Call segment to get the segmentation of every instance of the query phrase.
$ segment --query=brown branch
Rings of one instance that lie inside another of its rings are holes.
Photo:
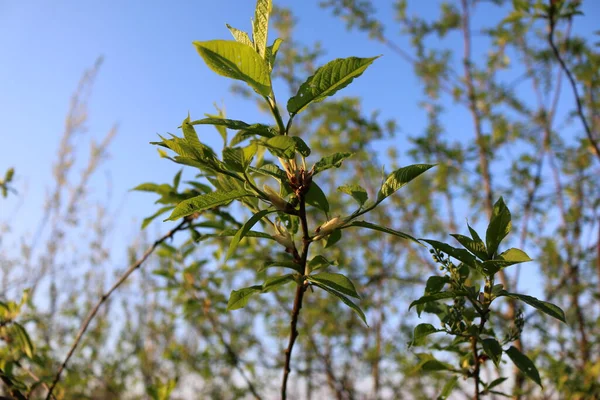
[[[290,335],[288,345],[285,351],[285,360],[283,377],[281,391],[281,396],[282,400],[286,400],[287,384],[288,378],[291,371],[291,357],[294,345],[298,334],[297,327],[298,319],[302,304],[304,294],[308,287],[307,282],[302,282],[298,284],[294,301],[290,325]],[[306,273],[306,267],[309,247],[311,242],[311,238],[309,233],[306,212],[306,207],[305,194],[309,189],[310,181],[304,186],[305,182],[304,177],[304,171],[302,171],[303,181],[297,192],[299,200],[299,215],[303,236],[302,240],[303,242],[302,253],[298,262],[302,270]]]
[[[568,78],[575,98],[577,109],[577,113],[581,121],[589,141],[599,161],[600,159],[600,148],[594,137],[591,129],[584,114],[583,107],[577,85],[573,76],[562,57],[554,41],[554,35],[557,21],[555,19],[556,15],[556,11],[551,11],[549,18],[549,26],[548,41],[557,60]]]
[[[103,304],[111,295],[115,290],[121,286],[134,271],[140,267],[160,244],[173,237],[176,232],[187,228],[190,218],[184,218],[179,224],[153,243],[136,262],[129,267],[105,294],[104,293],[83,322],[74,342],[57,372],[46,396],[46,400],[50,400],[53,392],[61,377],[61,375],[81,341],[90,324]]]

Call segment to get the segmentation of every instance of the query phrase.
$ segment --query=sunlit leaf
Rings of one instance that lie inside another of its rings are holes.
[[[320,284],[315,282],[314,285],[324,290],[338,298],[345,304],[357,313],[363,322],[368,326],[364,312],[360,308],[359,306],[354,303],[344,295],[332,289],[325,285]]]
[[[378,203],[382,201],[429,169],[436,165],[424,164],[416,164],[401,168],[390,174],[384,182],[378,193],[377,200]]]
[[[258,212],[253,215],[238,231],[233,238],[231,242],[225,258],[225,260],[229,259],[232,256],[240,242],[252,227],[270,213],[275,212],[275,210],[264,209]]]
[[[249,300],[250,296],[262,292],[262,285],[257,285],[249,287],[238,290],[232,290],[227,306],[227,311],[234,310],[242,308],[246,306]]]
[[[351,296],[356,298],[360,298],[360,297],[356,290],[354,285],[349,278],[341,274],[335,273],[326,272],[322,272],[317,274],[308,276],[307,279],[312,282],[318,283],[324,285],[345,295]]]
[[[207,209],[226,204],[234,200],[250,195],[249,193],[243,190],[233,190],[228,192],[217,191],[193,197],[182,202],[177,205],[170,216],[165,221],[170,220],[172,221]]]
[[[289,99],[287,106],[288,112],[292,114],[297,114],[303,110],[311,103],[322,101],[325,98],[332,95],[352,82],[354,78],[360,76],[373,61],[379,57],[365,58],[349,57],[351,58],[339,59],[333,60],[317,70],[314,75],[308,78],[300,87],[296,95]]]
[[[194,44],[198,52],[202,57],[207,65],[215,72],[220,75],[234,79],[241,80],[245,82],[261,95],[268,96],[271,92],[271,85],[269,68],[265,60],[250,47],[244,44],[233,41],[216,40],[201,42],[196,40]]]
[[[496,252],[501,241],[507,236],[510,231],[512,226],[511,221],[511,215],[502,197],[500,197],[498,201],[494,204],[493,213],[488,227],[486,233],[486,244],[489,257],[493,257]]]

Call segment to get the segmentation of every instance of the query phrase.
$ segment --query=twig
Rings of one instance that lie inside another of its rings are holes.
[[[140,267],[159,245],[168,239],[172,238],[175,233],[186,228],[190,220],[185,217],[179,224],[153,243],[136,262],[129,267],[125,272],[99,300],[90,312],[84,321],[65,359],[58,370],[50,387],[45,400],[50,400],[52,396],[53,391],[60,379],[61,375],[82,339],[83,336],[102,305],[116,289],[120,287],[134,271]]]
[[[548,35],[548,40],[553,52],[561,67],[567,76],[569,80],[577,106],[577,113],[581,121],[589,141],[598,159],[600,160],[600,148],[593,135],[583,111],[583,107],[576,82],[571,72],[566,65],[554,41],[554,36],[556,24],[555,15],[555,11],[549,15],[549,21],[550,27]]]

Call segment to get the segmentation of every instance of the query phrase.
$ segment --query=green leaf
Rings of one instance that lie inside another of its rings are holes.
[[[174,206],[165,206],[167,207],[163,207],[158,210],[152,215],[144,219],[141,226],[141,229],[145,229],[154,219],[166,212],[174,208]]]
[[[488,390],[501,384],[509,378],[503,377],[502,377],[495,379],[495,380],[488,384],[486,389]]]
[[[251,163],[253,158],[257,151],[258,147],[255,142],[243,148],[235,147],[228,147],[223,150],[223,160],[229,167],[235,171],[244,173],[248,168]]]
[[[438,360],[430,354],[421,353],[416,355],[420,358],[419,364],[413,369],[413,373],[420,371],[431,371],[429,372],[448,370],[452,371],[453,370],[451,366],[445,363]]]
[[[244,190],[239,189],[226,192],[221,191],[217,191],[197,196],[183,201],[177,205],[170,216],[165,221],[169,220],[173,221],[192,214],[198,212],[218,206],[226,204],[236,199],[251,195]]]
[[[294,281],[294,275],[290,274],[285,274],[287,275],[271,277],[266,280],[265,281],[262,287],[264,292],[268,292],[274,290],[279,287],[290,282]]]
[[[351,184],[349,185],[344,185],[337,188],[338,191],[345,193],[353,197],[358,203],[361,208],[368,199],[368,195],[366,190],[360,186],[356,184]]]
[[[255,285],[250,287],[249,287],[238,290],[234,290],[231,292],[229,300],[227,306],[227,311],[234,310],[242,308],[246,306],[249,300],[250,296],[262,292],[262,285]]]
[[[233,238],[231,242],[225,258],[226,261],[232,256],[240,242],[252,227],[270,213],[275,212],[275,210],[270,210],[266,209],[258,212],[253,215],[237,232]]]
[[[417,239],[405,233],[391,229],[392,228],[383,227],[369,222],[363,221],[353,221],[353,222],[343,227],[342,229],[345,229],[349,227],[360,227],[374,230],[382,232],[396,236],[405,239],[413,241],[419,245],[424,246]]]
[[[202,151],[203,147],[202,143],[201,143],[197,134],[194,128],[190,123],[190,118],[189,114],[184,120],[181,125],[184,137],[188,144],[194,148],[198,149],[198,150]]]
[[[340,153],[335,153],[331,155],[325,157],[318,161],[314,166],[314,175],[322,171],[332,168],[339,168],[345,159],[350,157],[355,153],[345,152]]]
[[[326,286],[343,294],[357,298],[361,298],[360,297],[356,290],[354,285],[349,278],[341,274],[328,272],[322,272],[317,274],[307,276],[307,279],[312,282],[318,283]]]
[[[478,257],[482,260],[487,260],[488,258],[487,251],[484,243],[481,241],[474,240],[466,236],[458,234],[451,234],[451,236],[455,238],[459,243],[473,254]]]
[[[447,276],[430,276],[427,281],[425,291],[426,294],[431,294],[440,292],[446,284],[450,282],[450,278]]]
[[[361,75],[372,62],[379,57],[367,58],[348,57],[350,58],[333,60],[317,70],[314,75],[308,78],[300,87],[296,95],[289,99],[287,106],[288,112],[292,114],[296,114],[302,111],[311,103],[322,101],[325,98],[334,94],[351,83],[353,79]]]
[[[183,169],[180,169],[176,174],[174,177],[173,182],[173,188],[176,192],[179,186]]]
[[[14,321],[11,327],[15,336],[15,340],[19,345],[22,352],[29,358],[33,358],[34,348],[30,338],[23,326]]]
[[[414,179],[426,171],[435,166],[436,165],[424,164],[414,164],[397,170],[388,176],[378,193],[377,199],[377,203],[382,201]]]
[[[533,261],[525,252],[519,249],[511,248],[498,255],[499,259],[504,261],[513,263],[513,264],[526,262]]]
[[[433,294],[423,296],[417,300],[413,301],[409,306],[409,310],[414,306],[427,303],[434,302],[441,300],[468,295],[466,291],[450,291],[448,292],[441,292]]]
[[[502,348],[498,341],[492,338],[482,340],[482,346],[485,353],[487,354],[498,368],[501,359],[502,353]]]
[[[253,49],[246,45],[232,41],[217,40],[203,42],[197,41],[193,42],[198,52],[210,69],[220,75],[234,79],[241,80],[245,82],[261,95],[266,96],[270,95],[271,91],[270,71],[266,62]]]
[[[305,199],[308,204],[313,206],[326,213],[330,212],[329,211],[329,204],[327,199],[324,193],[320,187],[313,181],[310,186],[308,191],[305,196]]]
[[[543,388],[538,370],[530,359],[513,346],[504,352],[510,357],[513,362],[525,375],[536,383]]]
[[[227,27],[236,41],[239,43],[249,46],[254,49],[254,45],[246,32],[237,29],[233,27],[228,24],[226,24]]]
[[[458,383],[458,377],[454,376],[447,381],[442,390],[442,391],[438,397],[438,400],[445,400],[449,397],[452,392],[456,387]]]
[[[257,0],[255,11],[255,17],[253,23],[253,39],[256,50],[261,57],[265,59],[265,54],[267,45],[268,27],[269,17],[272,7],[271,0]]]
[[[265,54],[265,58],[268,62],[269,64],[269,68],[272,70],[275,64],[276,58],[279,48],[283,41],[282,39],[276,38],[272,45],[267,47]]]
[[[296,149],[296,141],[290,136],[279,135],[268,139],[264,142],[265,146],[277,157],[285,158],[286,159],[290,159],[294,157]]]
[[[303,272],[299,264],[293,261],[289,260],[281,260],[279,261],[269,261],[264,263],[262,267],[258,270],[258,272],[262,272],[268,268],[275,267],[283,267],[292,269],[299,273],[303,274]]]
[[[251,125],[239,120],[234,120],[222,118],[214,117],[210,117],[208,118],[204,118],[200,120],[191,121],[190,124],[193,125],[209,125],[224,126],[227,128],[234,130],[248,129]]]
[[[470,253],[467,250],[455,248],[445,243],[433,240],[427,239],[420,239],[429,244],[434,248],[474,268],[476,264],[476,258]]]
[[[322,255],[318,255],[312,258],[308,263],[309,270],[308,272],[309,274],[314,271],[320,269],[325,268],[331,265],[337,265],[337,262],[332,262],[328,260],[323,256]]]
[[[11,182],[14,176],[14,168],[10,168],[6,171],[4,181],[5,184]]]
[[[342,235],[341,229],[336,229],[330,233],[327,238],[327,242],[326,243],[325,248],[328,248],[334,245],[341,239]]]
[[[437,329],[432,325],[427,323],[423,323],[418,325],[414,328],[412,341],[408,344],[411,346],[419,346],[425,344],[426,340],[424,339],[428,336],[432,334],[441,331]]]
[[[512,226],[511,221],[511,215],[502,197],[494,204],[492,216],[486,232],[486,242],[488,254],[490,258],[494,256],[502,240],[507,236],[510,231]]]
[[[532,261],[526,253],[521,250],[514,248],[512,248],[502,253],[495,259],[486,261],[481,264],[482,268],[487,274],[491,276],[497,272],[501,269],[506,267],[524,262]]]
[[[252,237],[269,239],[273,240],[272,236],[263,232],[253,231],[249,231],[245,233],[245,237]],[[227,229],[220,232],[220,233],[216,235],[212,235],[212,237],[224,237],[235,236],[239,230],[233,229]]]
[[[342,294],[324,285],[317,283],[313,283],[317,286],[338,298],[345,304],[357,313],[364,323],[368,326],[364,313],[359,306],[352,302],[352,301]]]
[[[531,296],[520,294],[514,293],[510,293],[506,291],[501,291],[498,297],[503,296],[520,300],[546,314],[566,323],[566,320],[564,312],[561,308],[551,303],[543,301]]]
[[[310,155],[311,151],[307,144],[305,143],[303,139],[297,136],[291,136],[294,141],[295,139],[296,145],[296,149],[302,156],[307,157]]]

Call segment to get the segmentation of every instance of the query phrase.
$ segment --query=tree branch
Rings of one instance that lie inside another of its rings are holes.
[[[153,243],[136,262],[129,267],[105,294],[104,293],[83,322],[74,342],[57,372],[51,385],[48,390],[46,400],[50,400],[53,392],[61,377],[61,375],[81,341],[90,324],[96,315],[103,303],[110,297],[113,292],[123,284],[132,273],[142,265],[158,246],[168,239],[172,238],[175,233],[186,228],[190,220],[189,218],[184,218],[179,224]]]

